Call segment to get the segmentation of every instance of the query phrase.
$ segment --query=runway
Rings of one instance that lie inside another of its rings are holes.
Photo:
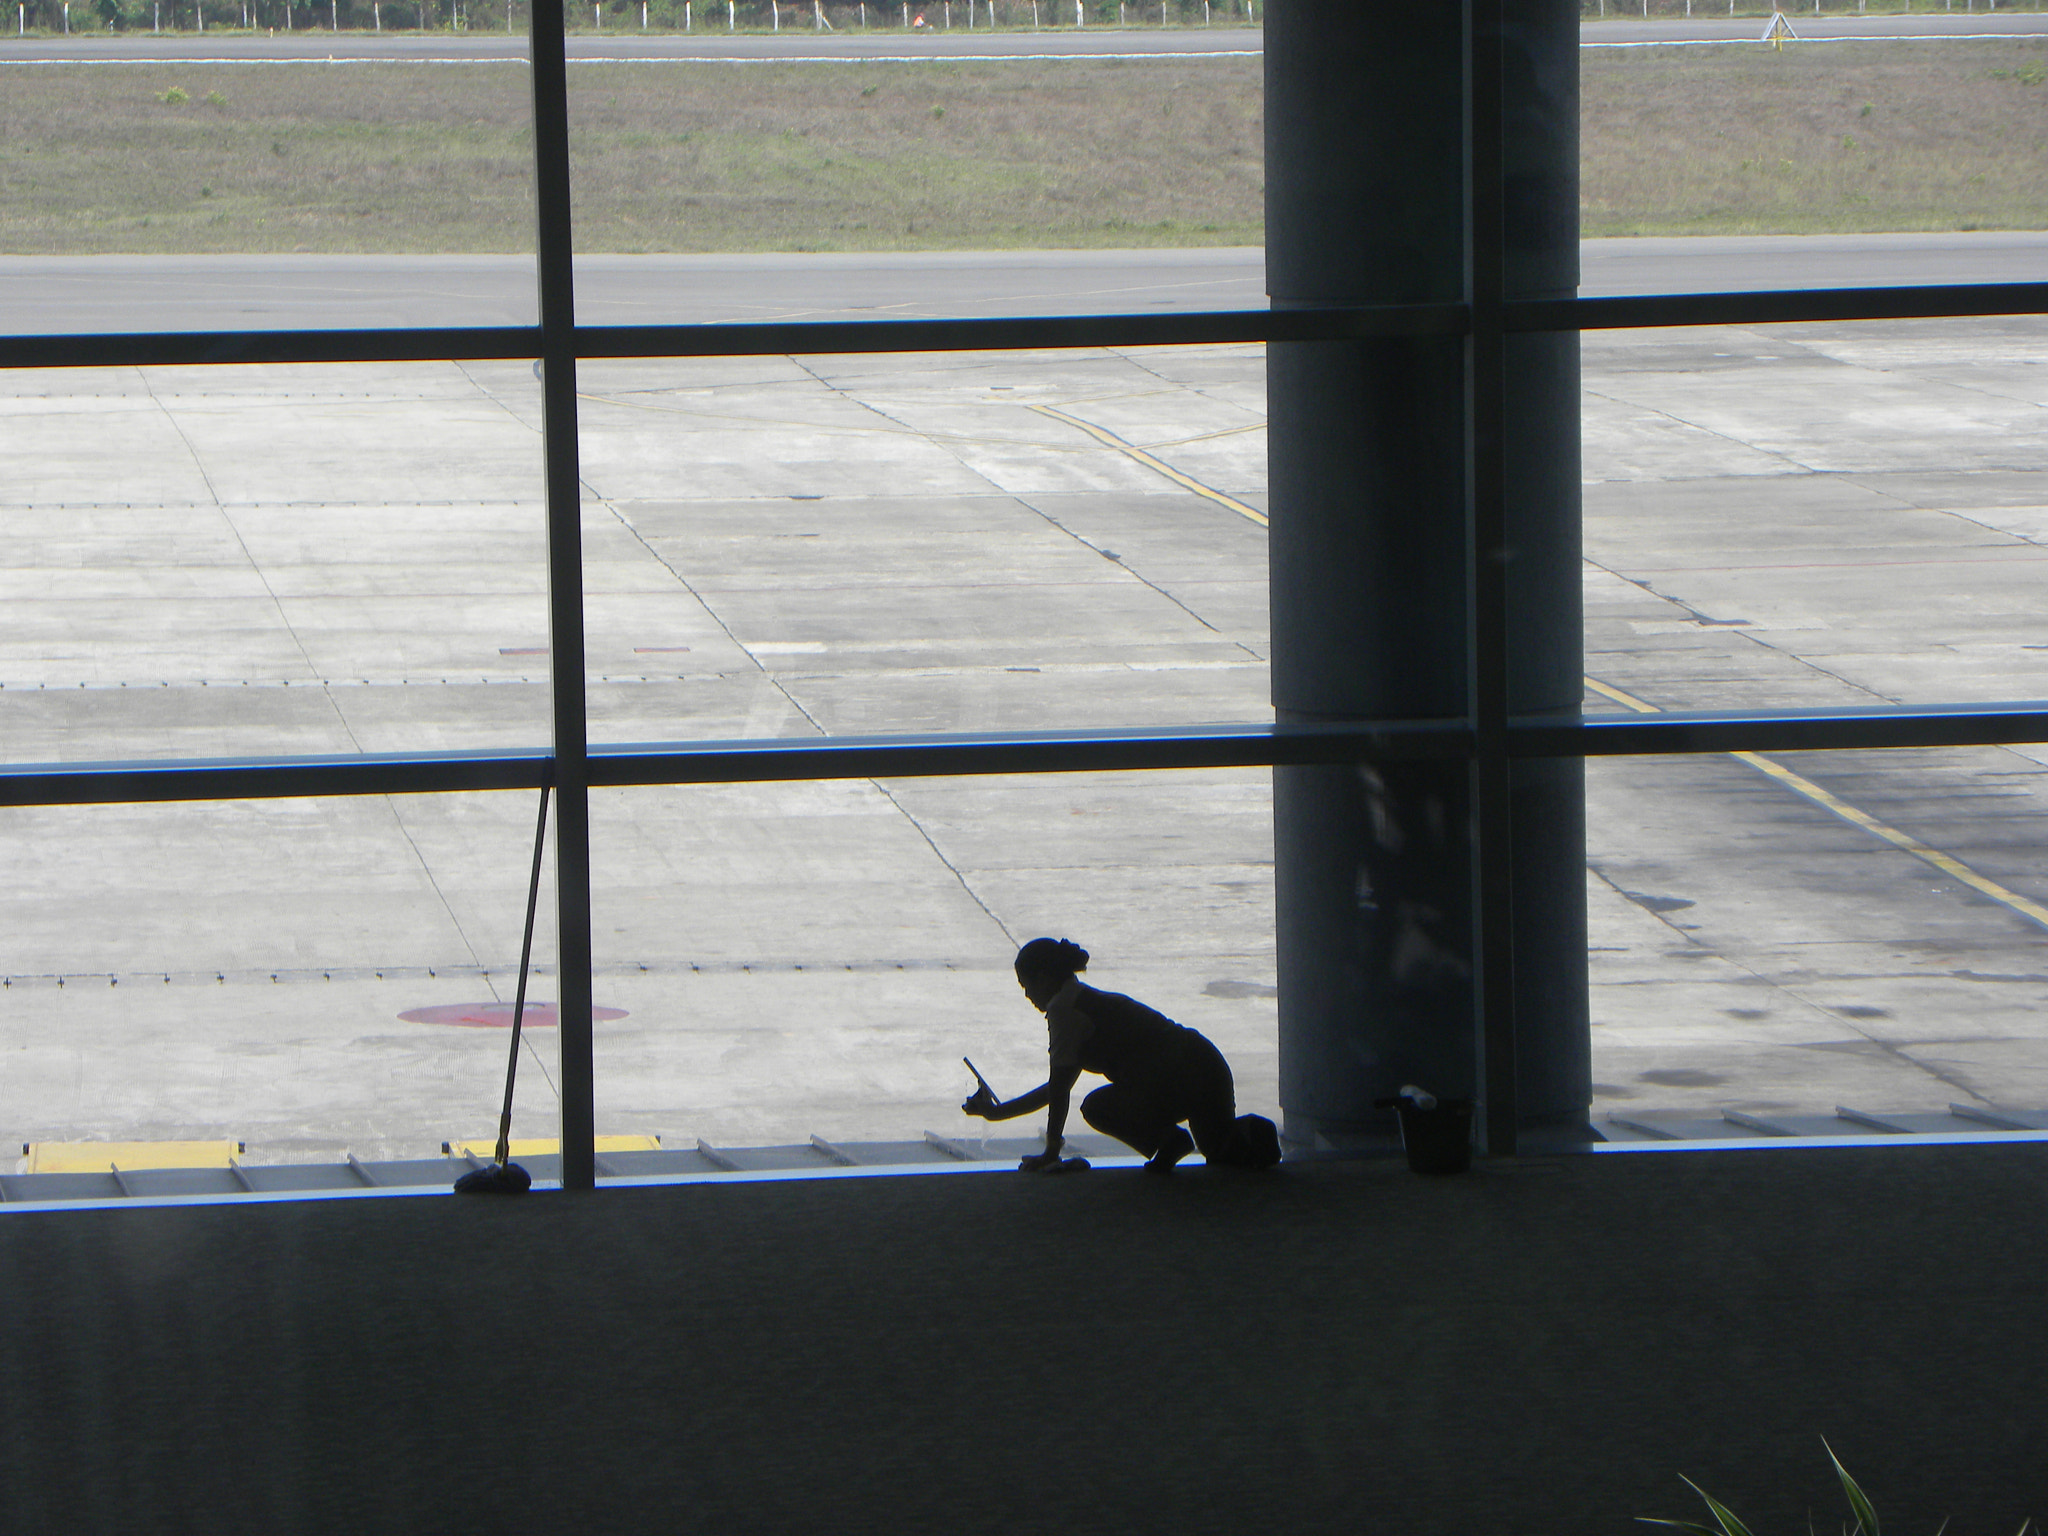
[[[1171,251],[585,256],[577,260],[577,318],[589,324],[658,324],[1167,312],[1265,308],[1263,253],[1255,248]],[[533,324],[536,318],[532,260],[518,256],[339,256],[294,254],[208,257],[116,256],[0,257],[0,330],[13,334]],[[1589,241],[1582,246],[1582,291],[1586,295],[2036,281],[2048,270],[2048,232],[1972,232],[1859,236],[1659,238]]]

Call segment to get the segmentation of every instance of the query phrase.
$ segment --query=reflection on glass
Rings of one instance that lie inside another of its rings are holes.
[[[592,796],[596,1000],[629,1015],[596,1031],[597,1127],[602,1134],[661,1134],[664,1146],[803,1144],[811,1134],[844,1141],[917,1140],[924,1130],[976,1136],[988,1129],[957,1111],[973,1085],[959,1059],[964,1054],[1007,1093],[1044,1080],[1046,1029],[1010,974],[1018,944],[1042,934],[1071,936],[1092,951],[1091,983],[1136,996],[1211,1036],[1234,1067],[1241,1110],[1273,1114],[1276,1077],[1269,775],[1251,770],[630,789]]]
[[[585,543],[592,737],[608,741],[1200,723],[1268,719],[1263,354],[1257,347],[1182,347],[1135,353],[604,362],[582,370],[582,475],[599,504],[587,510]]]
[[[515,993],[532,845],[534,796],[510,793],[10,809],[3,812],[11,878],[0,898],[0,927],[9,937],[0,990],[0,1030],[9,1066],[0,1083],[0,1120],[17,1142],[226,1140],[246,1143],[249,1162],[340,1162],[349,1150],[366,1160],[433,1157],[444,1140],[494,1136],[503,1091],[509,1006]],[[514,1123],[522,1137],[558,1135],[553,1031],[545,1014],[529,1020]],[[530,1004],[552,1002],[553,921],[544,901],[534,948],[544,962],[529,989]]]
[[[0,582],[9,621],[0,638],[0,754],[12,762],[535,746],[548,740],[546,579],[535,381],[521,364],[433,364],[19,371],[0,376],[0,432],[9,465],[6,556]]]

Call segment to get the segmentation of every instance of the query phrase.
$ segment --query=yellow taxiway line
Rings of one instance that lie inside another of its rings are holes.
[[[1081,430],[1113,450],[1123,454],[1189,491],[1237,513],[1260,526],[1268,526],[1268,517],[1253,507],[1205,484],[1166,464],[1144,449],[1107,430],[1052,406],[1020,401],[1033,411]]]
[[[1975,890],[2043,928],[2048,930],[2048,908],[2007,888],[1954,858],[1875,818],[1794,771],[1756,753],[1739,751],[1727,754],[1837,816],[1925,862],[1947,876]],[[1585,684],[1595,692],[1638,713],[1661,713],[1655,706],[1589,676]]]

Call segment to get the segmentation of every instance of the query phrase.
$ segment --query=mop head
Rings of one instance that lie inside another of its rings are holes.
[[[455,1182],[454,1192],[465,1194],[515,1195],[524,1193],[531,1187],[530,1175],[518,1164],[493,1162],[469,1172]]]

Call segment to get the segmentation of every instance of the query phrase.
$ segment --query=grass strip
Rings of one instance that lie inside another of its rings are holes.
[[[592,252],[903,250],[1255,245],[1263,242],[1263,96],[1256,58],[741,65],[700,62],[584,64],[570,70],[577,249]],[[0,65],[0,249],[13,254],[272,252],[505,252],[531,249],[530,129],[523,65],[301,64]],[[2048,39],[1589,51],[1583,56],[1582,219],[1586,235],[1845,232],[2048,227]]]
[[[1585,235],[1794,234],[2044,228],[2048,222],[2048,38],[1978,41],[1794,44],[1780,52],[1760,46],[1589,51],[1582,65],[1582,228]]]

